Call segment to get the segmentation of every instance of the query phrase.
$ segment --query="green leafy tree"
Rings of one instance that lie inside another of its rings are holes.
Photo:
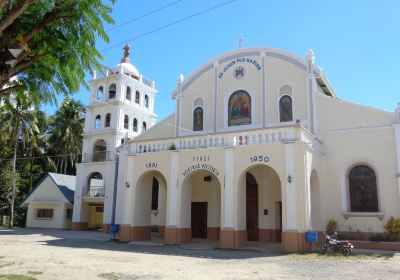
[[[51,102],[55,100],[56,94],[68,94],[78,92],[81,85],[88,87],[84,79],[85,73],[92,73],[100,68],[98,60],[102,58],[95,46],[96,36],[108,42],[108,37],[104,30],[103,23],[114,23],[110,15],[112,8],[102,0],[0,0],[0,98],[7,96],[16,91],[26,91],[33,96],[37,102]],[[115,0],[108,1],[113,4]]]
[[[67,167],[68,165],[75,169],[75,164],[79,159],[82,148],[84,121],[85,107],[81,102],[66,98],[63,102],[59,110],[54,115],[50,128],[50,132],[49,142],[52,148],[53,154],[59,155],[66,155],[62,157],[58,156],[56,160],[58,169],[60,173],[67,174]]]
[[[4,99],[3,104],[0,108],[0,133],[3,134],[3,139],[9,142],[13,148],[12,173],[12,186],[10,212],[10,227],[13,227],[14,223],[14,203],[17,190],[16,187],[16,167],[18,147],[20,143],[24,147],[28,144],[33,147],[37,147],[37,144],[35,135],[39,134],[35,109],[34,109],[32,100],[29,95],[20,93],[12,96],[10,98]]]

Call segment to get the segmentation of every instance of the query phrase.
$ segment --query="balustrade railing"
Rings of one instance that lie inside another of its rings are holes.
[[[104,197],[105,195],[105,188],[103,187],[91,187],[88,192],[87,195],[87,196],[92,197]]]
[[[82,162],[85,163],[91,162],[95,162],[112,161],[116,159],[115,153],[111,151],[98,151],[100,152],[88,153],[84,153],[82,158]]]
[[[277,143],[290,143],[298,141],[301,141],[311,145],[316,149],[320,151],[321,147],[318,141],[309,133],[303,128],[299,126],[291,126],[293,127],[273,128],[269,128],[257,130],[224,133],[211,135],[186,136],[174,138],[148,141],[136,142],[131,143],[129,148],[131,154],[135,154],[157,152],[171,150],[181,150],[215,147],[234,147],[238,146]]]

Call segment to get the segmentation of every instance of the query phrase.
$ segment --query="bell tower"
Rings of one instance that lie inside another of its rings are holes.
[[[130,46],[126,44],[121,62],[111,69],[105,66],[103,68],[103,75],[94,74],[91,83],[90,98],[86,113],[82,157],[82,162],[78,164],[72,226],[72,230],[82,230],[100,228],[107,232],[114,221],[114,199],[116,185],[117,159],[116,149],[128,138],[133,138],[142,133],[155,124],[156,116],[154,112],[154,99],[157,92],[154,81],[144,78],[139,72],[135,66],[130,63]]]

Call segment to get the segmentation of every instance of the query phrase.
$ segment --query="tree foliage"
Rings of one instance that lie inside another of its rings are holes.
[[[65,99],[59,109],[54,116],[50,125],[50,130],[49,132],[51,135],[48,140],[53,154],[64,155],[66,156],[56,158],[56,161],[59,173],[67,174],[68,161],[71,167],[75,167],[75,163],[79,160],[82,147],[83,138],[84,118],[85,108],[80,102],[69,99]]]
[[[112,23],[111,12],[111,6],[100,0],[15,0],[10,2],[6,0],[0,0],[0,98],[8,95],[12,92],[28,91],[31,95],[36,96],[36,100],[40,102],[51,102],[55,100],[56,94],[66,94],[77,93],[82,83],[87,87],[84,77],[87,72],[91,73],[100,68],[98,61],[102,56],[95,47],[96,36],[107,42],[108,37],[104,30],[103,22]],[[14,55],[9,50],[23,50],[18,55]],[[109,0],[113,4],[114,0]]]
[[[14,225],[24,226],[26,213],[26,209],[20,207],[23,200],[29,193],[37,181],[47,172],[57,172],[56,163],[64,162],[59,171],[72,175],[76,172],[74,163],[78,160],[81,152],[83,133],[85,107],[79,102],[69,99],[64,101],[54,116],[50,117],[40,110],[35,109],[29,94],[10,95],[0,106],[0,216],[11,214],[12,189],[13,185],[13,153],[16,152],[15,159],[15,200]]]

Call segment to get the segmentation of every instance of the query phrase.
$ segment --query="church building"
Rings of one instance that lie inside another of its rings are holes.
[[[388,112],[340,100],[321,69],[314,64],[314,54],[310,49],[304,58],[282,50],[267,48],[249,48],[235,50],[206,62],[186,78],[180,75],[171,96],[176,102],[174,113],[155,124],[154,105],[155,89],[154,82],[147,82],[129,61],[129,49],[125,49],[123,61],[103,77],[94,77],[92,84],[92,99],[86,121],[83,162],[78,167],[72,228],[76,231],[98,226],[108,231],[111,224],[120,224],[120,240],[127,241],[151,239],[154,229],[169,245],[189,243],[194,238],[217,240],[220,248],[240,248],[249,241],[266,242],[280,242],[284,251],[299,252],[308,249],[304,234],[309,231],[324,231],[328,220],[333,219],[338,222],[338,231],[345,233],[356,231],[366,237],[385,231],[383,227],[391,216],[400,217],[400,103],[395,112]],[[105,213],[101,220],[92,217],[103,208]]]

